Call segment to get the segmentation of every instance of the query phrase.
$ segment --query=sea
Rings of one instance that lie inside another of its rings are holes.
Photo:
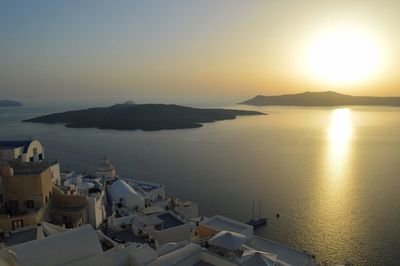
[[[400,265],[400,108],[390,107],[285,107],[277,106],[259,107],[236,105],[215,107],[255,110],[268,114],[264,116],[243,116],[236,119],[204,124],[202,128],[148,132],[66,128],[62,125],[51,125],[20,122],[25,119],[49,113],[82,108],[80,105],[68,105],[46,106],[33,104],[17,108],[0,108],[0,139],[36,138],[44,144],[47,159],[60,161],[62,169],[93,173],[101,158],[106,155],[117,169],[120,176],[165,184],[167,193],[183,199],[199,202],[201,216],[223,215],[245,222],[252,217],[252,200],[256,201],[256,215],[258,215],[258,203],[261,202],[261,216],[269,218],[265,227],[256,230],[257,234],[281,243],[315,254],[320,262],[335,263],[349,262],[353,265]]]

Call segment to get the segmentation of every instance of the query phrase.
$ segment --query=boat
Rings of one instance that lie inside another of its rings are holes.
[[[252,225],[254,227],[258,227],[265,226],[267,222],[267,218],[259,218],[258,219],[254,219],[254,220],[252,219],[246,223],[249,225]]]
[[[258,217],[255,216],[255,202],[253,199],[252,206],[252,213],[253,211],[252,219],[250,219],[247,223],[248,225],[252,225],[254,227],[259,227],[264,226],[268,223],[267,222],[268,219],[264,217],[261,217],[261,199],[259,202],[259,208]]]

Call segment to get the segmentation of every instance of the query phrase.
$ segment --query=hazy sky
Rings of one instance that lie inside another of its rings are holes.
[[[233,0],[131,1],[50,1],[0,1],[0,97],[51,96],[91,96],[168,97],[230,97],[245,98],[258,94],[276,94],[298,92],[309,90],[331,90],[360,95],[400,95],[400,1],[238,1]],[[316,40],[332,26],[337,24],[361,28],[367,33],[379,54],[379,64],[371,75],[355,82],[336,83],[325,80],[306,69],[307,51],[312,40]]]

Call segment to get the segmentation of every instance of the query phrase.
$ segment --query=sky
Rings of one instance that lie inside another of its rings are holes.
[[[354,95],[400,96],[400,15],[400,1],[296,1],[236,0],[104,1],[79,0],[61,1],[17,1],[0,1],[0,98],[11,97],[116,97],[159,99],[199,98],[203,99],[220,98],[244,99],[260,94],[266,95],[331,90]],[[356,59],[349,63],[330,50],[344,43],[325,48],[331,39],[329,32],[338,25],[345,39],[362,31],[362,36],[349,44],[354,46],[346,56],[350,57],[357,51],[361,51]],[[346,80],[353,75],[361,74],[357,80]],[[371,67],[360,73],[367,65]],[[329,71],[321,72],[327,66]]]

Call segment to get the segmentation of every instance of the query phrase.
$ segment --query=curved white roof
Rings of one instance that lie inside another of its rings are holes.
[[[148,265],[151,266],[155,266],[176,265],[185,265],[187,264],[182,264],[182,263],[190,261],[191,257],[195,262],[199,256],[201,252],[201,247],[198,245],[193,243],[188,245],[169,253],[165,255],[161,256],[156,260]],[[192,265],[193,264],[189,264],[187,265]]]
[[[211,245],[220,247],[231,250],[235,250],[240,248],[245,241],[246,240],[246,236],[234,232],[226,231],[222,231],[212,237],[208,242]]]
[[[117,203],[121,202],[125,207],[130,208],[135,208],[136,206],[140,208],[144,208],[144,199],[129,185],[123,180],[118,180],[114,182],[113,182],[109,188],[108,189],[108,193],[111,199],[111,200],[114,204]]]
[[[85,226],[70,230],[47,237],[41,240],[30,241],[8,248],[17,254],[16,255],[19,265],[23,266],[26,265],[40,265],[44,266],[49,265],[60,265],[98,253],[103,251],[97,236],[96,231],[89,225],[85,225]]]

